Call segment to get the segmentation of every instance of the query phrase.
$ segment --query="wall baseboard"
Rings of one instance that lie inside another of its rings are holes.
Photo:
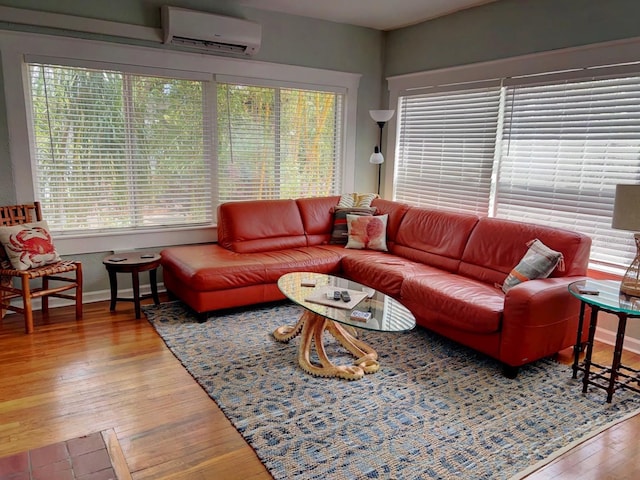
[[[110,290],[97,290],[99,291],[83,292],[83,304],[95,303],[102,301],[109,301],[111,297]],[[56,298],[50,298],[49,307],[53,308],[72,305],[75,303],[71,300]],[[133,298],[133,288],[127,288],[129,289],[118,290],[117,296],[120,298]],[[151,290],[149,284],[140,285],[140,294],[145,295],[150,294]],[[41,299],[35,299],[32,303],[34,311],[41,309]],[[158,293],[164,293],[166,290],[163,283],[158,283]],[[8,311],[7,316],[17,312]]]
[[[608,330],[603,328],[597,327],[596,332],[595,339],[603,343],[614,346],[615,344],[617,334],[613,331]],[[637,354],[640,354],[640,340],[632,337],[626,336],[624,343],[624,350]]]

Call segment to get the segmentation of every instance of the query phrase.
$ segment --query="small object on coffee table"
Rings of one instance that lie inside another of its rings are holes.
[[[316,280],[314,279],[303,279],[301,282],[301,286],[312,287],[316,286]]]
[[[350,319],[355,321],[366,322],[371,318],[371,312],[366,312],[359,310],[353,310],[350,315]]]
[[[336,301],[341,299],[341,295],[340,291],[334,291],[333,294],[333,299],[336,300]]]
[[[345,290],[340,293],[340,295],[341,299],[345,302],[347,303],[351,301],[351,298],[348,291]]]
[[[583,288],[579,288],[578,291],[578,293],[585,295],[599,295],[599,291],[594,289]]]

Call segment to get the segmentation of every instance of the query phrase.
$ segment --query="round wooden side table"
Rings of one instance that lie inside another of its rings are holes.
[[[141,316],[140,301],[147,298],[152,298],[156,306],[160,303],[157,290],[157,270],[160,265],[160,255],[149,253],[132,252],[128,253],[120,253],[111,255],[103,259],[103,263],[107,270],[109,275],[111,295],[110,304],[110,311],[114,311],[116,306],[116,301],[132,301],[135,305],[135,315],[138,320]],[[118,292],[117,281],[117,273],[132,273],[133,294],[133,298],[124,298],[116,296]],[[139,272],[149,271],[151,294],[144,295],[140,296],[139,281]]]

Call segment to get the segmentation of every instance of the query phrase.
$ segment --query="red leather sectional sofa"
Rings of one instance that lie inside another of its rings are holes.
[[[388,252],[349,249],[329,243],[333,226],[333,210],[340,196],[298,199],[234,202],[221,205],[218,210],[218,244],[169,247],[161,252],[165,287],[198,313],[283,299],[276,285],[279,276],[292,271],[307,271],[337,274],[377,289],[400,300],[414,313],[418,324],[497,359],[505,364],[505,374],[515,376],[519,366],[553,354],[574,344],[579,304],[568,292],[566,285],[586,275],[591,239],[579,233],[532,224],[417,207],[381,199],[372,201],[379,214],[388,214],[387,235]],[[564,255],[564,271],[556,269],[549,278],[520,283],[505,294],[495,284],[501,284],[527,251],[527,243],[535,238]]]

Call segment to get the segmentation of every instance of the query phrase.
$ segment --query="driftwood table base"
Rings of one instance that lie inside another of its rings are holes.
[[[364,342],[358,339],[340,324],[315,313],[305,310],[295,326],[283,326],[276,329],[273,333],[274,338],[281,342],[287,342],[299,335],[301,336],[301,342],[298,351],[298,363],[303,370],[312,375],[322,377],[336,377],[351,380],[361,379],[366,374],[373,373],[379,370],[378,355],[376,351]],[[336,366],[330,361],[325,351],[322,338],[325,330],[331,334],[340,344],[356,358],[354,365]],[[315,343],[315,350],[320,361],[320,365],[311,362],[310,357],[313,347]]]

